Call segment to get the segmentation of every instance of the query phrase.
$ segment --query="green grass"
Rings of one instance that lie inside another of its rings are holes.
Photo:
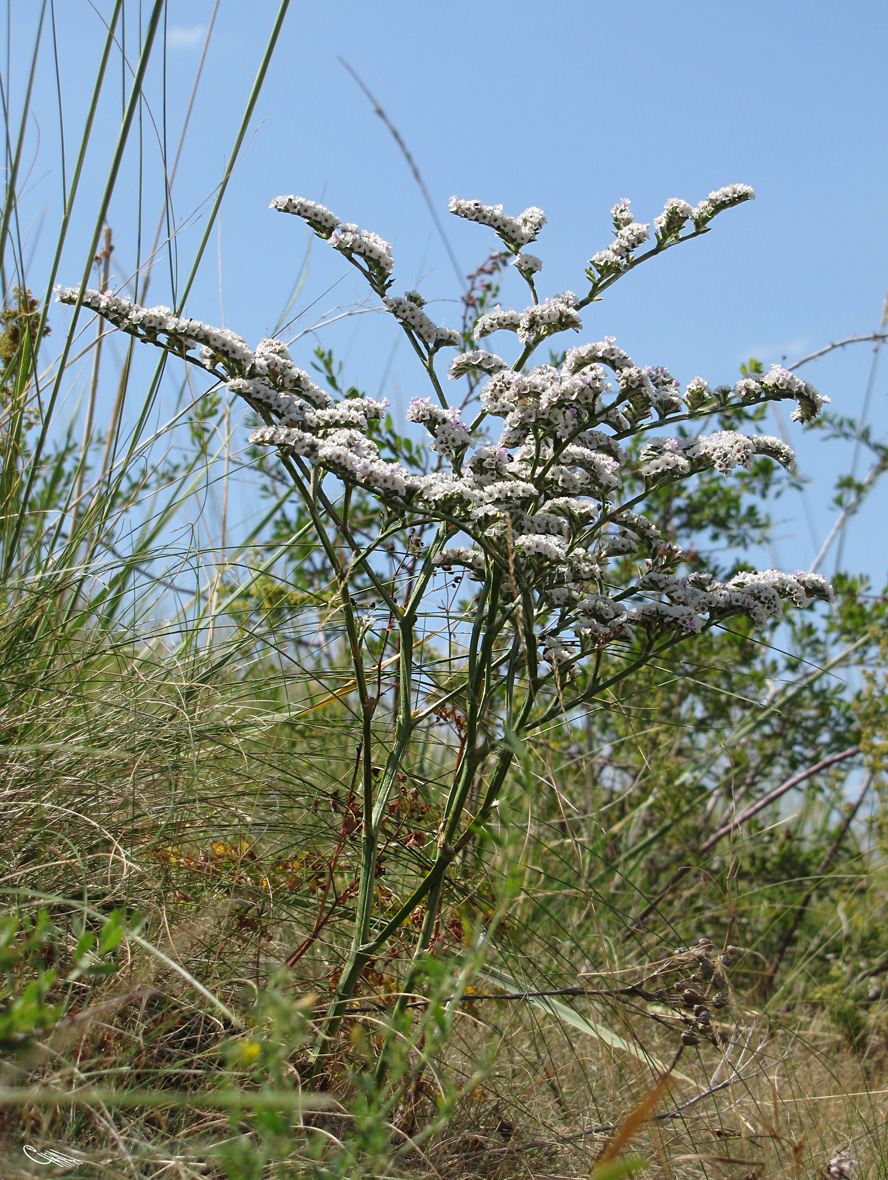
[[[43,335],[70,222],[61,219],[48,274],[28,273],[22,233],[26,109],[13,113],[6,94],[9,177],[2,222],[4,304],[0,500],[0,888],[5,916],[0,932],[0,1121],[6,1177],[39,1175],[21,1148],[53,1149],[79,1161],[75,1174],[150,1177],[585,1176],[632,1111],[650,1115],[625,1145],[644,1160],[639,1175],[777,1180],[816,1176],[845,1147],[875,1176],[888,1167],[885,832],[879,809],[884,738],[884,604],[846,580],[832,627],[793,621],[761,644],[741,625],[701,640],[690,655],[668,653],[581,714],[560,717],[520,748],[494,823],[462,852],[442,894],[441,916],[403,1012],[393,1013],[415,954],[416,923],[409,918],[363,971],[336,1039],[311,1061],[352,937],[361,854],[361,802],[354,785],[364,731],[334,582],[287,493],[266,470],[266,515],[245,536],[217,535],[206,545],[170,541],[195,491],[215,479],[227,490],[228,408],[217,398],[192,409],[182,377],[159,368],[146,386],[133,379],[130,354],[119,369],[87,323]],[[434,860],[438,820],[460,744],[459,695],[417,730],[383,830],[375,915],[394,914]],[[418,707],[426,708],[455,684],[465,658],[457,633],[446,655],[440,638],[417,645]],[[177,294],[184,302],[210,237],[287,5],[277,15],[201,240]],[[80,257],[82,278],[89,276],[132,125],[125,120]],[[825,769],[737,828],[731,817],[825,757],[859,745],[862,755]],[[134,115],[150,57],[162,49],[161,3],[151,8],[126,110]],[[711,938],[710,962],[730,944],[743,948],[719,985],[681,948]],[[370,730],[378,762],[392,742],[389,679]],[[80,171],[92,134],[89,115],[66,175],[70,202],[85,200]],[[117,406],[108,432],[82,428],[104,393]],[[865,766],[874,778],[854,823],[843,826],[848,789],[860,791]],[[711,1040],[693,1007],[678,1002],[688,987],[702,992],[711,1010]],[[653,1091],[692,1026],[705,1034],[683,1047],[667,1094]],[[117,52],[110,35],[95,83],[98,103]],[[86,398],[80,420],[67,407],[71,389]],[[702,518],[700,502],[685,502],[689,530]],[[428,635],[442,627],[432,607],[422,621]]]

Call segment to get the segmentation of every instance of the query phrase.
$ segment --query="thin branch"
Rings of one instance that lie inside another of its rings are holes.
[[[855,335],[836,342],[831,343],[805,356],[793,364],[785,367],[790,371],[794,371],[804,365],[833,351],[856,343],[873,342],[877,345],[888,341],[888,333],[875,332],[865,335]]]
[[[787,952],[793,941],[809,904],[818,886],[826,874],[844,842],[853,821],[861,807],[873,781],[873,776],[871,772],[866,777],[860,794],[848,811],[836,837],[814,874],[815,881],[808,889],[794,912],[793,918],[782,940],[765,978],[761,983],[762,994],[767,995],[772,989],[777,972]]]
[[[888,466],[888,456],[883,456],[873,465],[855,496],[845,507],[837,518],[810,567],[809,572],[815,572],[826,556],[834,540],[843,530],[849,519],[857,511],[866,495],[872,488]]]
[[[495,1155],[499,1155],[555,1146],[571,1142],[575,1142],[593,1135],[610,1134],[618,1127],[618,1121],[594,1125],[579,1132],[557,1137],[551,1140],[541,1140],[478,1151],[461,1157],[465,1161]],[[681,1117],[687,1109],[733,1084],[748,1081],[762,1074],[764,1070],[756,1070],[744,1077],[732,1077],[698,1094],[669,1110],[657,1113],[651,1117],[651,1121],[662,1121]]]
[[[707,852],[718,842],[789,791],[816,774],[852,757],[860,752],[860,747],[856,745],[835,754],[831,755],[812,766],[798,773],[770,792],[763,796],[710,836],[700,847],[701,854]]]
[[[711,834],[699,848],[698,855],[704,855],[726,836],[730,834],[765,808],[791,790],[818,773],[854,756],[860,752],[860,747],[856,745],[845,750],[830,756],[791,777],[779,786],[761,797],[735,817]],[[631,928],[636,929],[651,915],[676,884],[691,871],[692,866],[686,864],[677,869],[667,884],[632,923]]]
[[[529,990],[499,993],[480,993],[464,994],[445,997],[441,1000],[441,1004],[452,1004],[458,1002],[468,1005],[483,1001],[509,1002],[543,998],[556,998],[560,997],[577,998],[590,996],[601,997],[627,997],[638,998],[653,1002],[662,1000],[662,996],[647,991],[636,985],[628,985],[624,987],[595,989],[574,985],[561,988],[535,991]],[[380,1012],[379,1003],[348,1009],[348,1015],[353,1016]],[[401,1006],[402,1010],[428,1007],[429,1001],[426,997],[404,1002]]]

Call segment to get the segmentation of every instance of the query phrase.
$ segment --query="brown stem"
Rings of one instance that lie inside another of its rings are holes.
[[[787,952],[793,941],[809,904],[820,882],[816,880],[807,891],[796,909],[789,927],[786,932],[765,977],[760,981],[759,990],[762,998],[766,998],[772,990],[777,972]],[[841,827],[833,843],[814,874],[816,879],[823,878],[840,849],[872,783],[872,774],[868,774],[858,798],[849,810]]]
[[[828,353],[837,349],[843,348],[851,344],[866,342],[882,343],[888,340],[888,336],[883,331],[864,335],[855,335],[829,344],[805,356],[787,367],[790,371],[794,371],[803,365]]]
[[[318,906],[318,911],[312,930],[300,946],[295,949],[287,959],[285,965],[291,969],[313,944],[337,907],[347,899],[353,886],[349,886],[343,893],[335,897],[330,909],[325,912],[325,907],[334,878],[335,869],[349,834],[347,827],[349,817],[356,790],[357,776],[361,766],[363,743],[359,742],[357,746],[356,757],[348,798],[344,810],[336,845],[328,867],[328,875]]]
[[[295,949],[287,959],[285,965],[291,969],[304,955],[317,940],[322,930],[333,916],[337,908],[345,903],[353,893],[358,880],[356,877],[346,889],[335,897],[326,912],[319,916],[316,920],[312,930],[300,946]]]
[[[765,808],[789,791],[816,774],[859,753],[859,746],[854,746],[830,756],[790,778],[773,790],[757,800],[707,838],[699,848],[698,854],[703,855],[712,849],[715,845]],[[673,875],[665,886],[633,922],[630,929],[635,929],[642,925],[679,881],[691,871],[692,865],[682,865]]]

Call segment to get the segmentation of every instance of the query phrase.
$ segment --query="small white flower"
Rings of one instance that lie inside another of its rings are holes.
[[[698,377],[693,377],[686,387],[684,398],[688,407],[692,412],[698,409],[709,401],[712,396],[709,383],[702,378]]]
[[[462,546],[444,548],[432,558],[432,563],[446,569],[454,565],[461,565],[483,574],[485,565],[483,552],[477,548]]]
[[[545,214],[538,207],[530,207],[514,218],[504,213],[502,205],[488,206],[476,200],[464,200],[453,196],[449,203],[450,211],[458,216],[492,227],[499,237],[514,250],[519,250],[535,239],[546,220]]]
[[[671,198],[665,204],[663,213],[654,219],[654,227],[658,238],[663,241],[678,234],[685,223],[693,217],[694,211],[690,203],[678,198]]]
[[[842,1150],[836,1150],[832,1155],[824,1173],[827,1180],[854,1180],[859,1165],[857,1160],[851,1156],[850,1152]]]
[[[517,331],[521,323],[521,313],[513,309],[504,310],[500,305],[496,305],[490,312],[481,315],[475,323],[473,331],[473,337],[476,341],[501,329],[513,330]]]
[[[362,258],[370,264],[371,270],[380,272],[382,276],[388,276],[393,268],[393,259],[391,255],[391,244],[385,241],[378,235],[370,231],[360,230],[356,224],[351,223],[338,226],[329,237],[330,246],[347,255],[355,255]]]
[[[474,370],[478,370],[492,374],[509,366],[498,356],[480,349],[460,353],[451,363],[448,369],[448,378],[455,379],[462,376],[466,373]]]
[[[331,232],[337,228],[341,223],[339,218],[323,205],[297,196],[279,196],[271,202],[270,207],[282,212],[294,214],[302,218],[321,236],[329,238]]]
[[[524,344],[535,341],[553,330],[560,331],[567,329],[579,330],[582,326],[576,306],[578,301],[576,295],[569,290],[528,308],[520,316],[517,331],[518,339]]]
[[[619,230],[631,224],[634,220],[634,216],[629,209],[631,201],[629,198],[623,198],[613,206],[611,210],[611,215],[616,229]]]
[[[526,253],[519,253],[513,257],[510,264],[514,266],[523,274],[530,276],[540,272],[542,268],[542,261],[537,256]]]
[[[717,214],[725,209],[755,198],[754,190],[749,186],[742,184],[733,184],[721,188],[712,192],[692,210],[691,215],[696,227],[704,226]]]
[[[606,337],[605,340],[568,349],[562,367],[562,373],[566,376],[572,376],[588,366],[601,362],[618,373],[627,367],[631,367],[633,363],[628,354],[616,346],[614,337]]]
[[[429,347],[446,344],[459,344],[461,339],[457,330],[438,328],[422,309],[424,302],[417,292],[413,291],[408,293],[403,297],[384,298],[385,306],[401,323],[412,330]]]

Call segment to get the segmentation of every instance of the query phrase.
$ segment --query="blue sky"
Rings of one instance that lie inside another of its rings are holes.
[[[712,189],[738,180],[756,188],[757,200],[718,217],[712,233],[634,272],[585,315],[582,340],[612,335],[640,364],[665,364],[681,380],[734,381],[744,358],[790,362],[832,340],[877,329],[888,284],[888,167],[884,150],[888,6],[878,3],[764,2],[582,2],[451,5],[413,2],[306,4],[293,1],[211,246],[187,306],[191,315],[232,327],[253,342],[273,329],[305,259],[308,240],[300,222],[268,210],[269,199],[284,192],[310,197],[393,242],[398,291],[418,286],[443,324],[457,324],[458,279],[425,202],[393,138],[338,58],[345,58],[381,103],[416,159],[463,275],[496,245],[491,233],[447,214],[450,194],[503,203],[509,213],[539,204],[550,219],[533,250],[544,259],[542,293],[583,289],[585,260],[610,241],[610,206],[628,196],[638,220],[651,221],[669,196],[696,202]],[[203,227],[202,216],[223,168],[278,5],[267,0],[243,4],[222,1],[173,193],[182,278]],[[161,53],[148,72],[142,171],[136,150],[129,154],[111,209],[118,281],[135,267],[140,206],[144,257],[161,209],[163,160],[149,112],[175,147],[214,6],[209,0],[169,0],[164,109]],[[787,568],[807,567],[832,522],[828,505],[835,476],[850,462],[849,450],[806,437],[783,419],[811,484],[804,501],[790,495],[774,506],[778,538],[768,560]],[[356,383],[399,404],[429,391],[390,319],[371,311],[343,318],[324,333]],[[33,158],[24,200],[36,275],[55,237],[43,233],[57,211],[61,184],[53,55],[45,51],[32,131]],[[95,73],[110,3],[64,0],[56,14],[66,131],[72,152]],[[120,117],[124,77],[118,57],[100,115],[100,130],[60,279],[76,282]],[[291,332],[309,326],[323,313],[373,305],[342,259],[316,240],[294,312],[309,307]],[[803,370],[842,414],[859,414],[873,357],[871,346],[857,345]],[[879,487],[845,544],[846,563],[885,582],[888,546],[873,524],[886,509],[886,487]],[[867,412],[878,437],[885,437],[887,366],[881,367]],[[13,6],[13,44],[28,45],[37,5]],[[169,264],[156,267],[149,302],[170,301]],[[12,110],[20,108],[27,54],[11,64]],[[127,49],[137,49],[138,6],[126,3]],[[315,340],[310,334],[293,346],[294,360],[306,366]],[[516,275],[502,302],[525,301]]]

